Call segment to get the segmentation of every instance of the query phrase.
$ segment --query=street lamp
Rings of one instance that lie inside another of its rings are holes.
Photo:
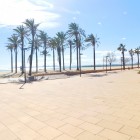
[[[103,57],[103,70],[104,68],[104,55]]]
[[[105,56],[106,58],[106,74],[107,72],[107,58],[110,56]]]

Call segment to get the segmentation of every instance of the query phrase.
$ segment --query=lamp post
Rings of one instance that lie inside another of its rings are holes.
[[[103,70],[104,68],[104,55],[103,57]]]
[[[107,58],[110,56],[106,56],[106,74],[107,72]]]

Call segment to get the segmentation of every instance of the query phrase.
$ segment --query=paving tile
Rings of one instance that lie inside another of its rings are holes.
[[[93,111],[89,109],[88,111],[87,109],[82,112],[84,117],[85,114],[85,116],[89,116],[94,117],[98,115],[99,113]]]
[[[26,115],[28,116],[23,116],[19,118],[18,117],[18,121],[23,122],[21,123],[26,123],[30,122],[33,118],[33,117]]]
[[[101,121],[101,119],[97,117],[93,117],[88,115],[85,115],[79,118],[80,119],[87,122],[95,124]]]
[[[69,117],[63,120],[66,124],[67,123],[70,124],[74,126],[77,126],[83,123],[85,121],[82,121],[82,120],[71,117]]]
[[[104,114],[102,113],[98,113],[96,117],[96,118],[101,119],[107,120],[110,121],[115,121],[118,117],[111,115]]]
[[[115,122],[128,126],[132,127],[137,128],[140,126],[140,121],[138,121],[130,120],[126,119],[119,118],[115,120]]]
[[[84,131],[84,130],[81,129],[71,125],[69,124],[67,124],[59,128],[59,130],[66,134],[70,136],[75,137]]]
[[[11,131],[16,133],[20,131],[28,129],[28,127],[22,123],[20,122],[16,122],[16,123],[9,125],[8,126],[8,127]]]
[[[95,135],[92,133],[86,131],[82,133],[75,138],[78,140],[107,140],[109,139],[99,136]]]
[[[117,131],[124,125],[117,123],[105,120],[103,120],[98,123],[96,124],[105,128],[106,128]]]
[[[49,140],[53,139],[63,134],[62,133],[62,132],[52,127],[48,126],[46,127],[45,127],[39,130],[38,133],[43,136],[47,138]]]
[[[18,137],[13,133],[9,130],[7,129],[0,131],[0,139],[3,140],[16,140]]]
[[[133,114],[125,112],[123,111],[125,110],[121,111],[120,111],[113,113],[113,117],[114,116],[126,119],[131,119],[133,116]]]
[[[76,139],[75,139],[67,135],[64,134],[54,139],[55,140],[78,140]]]
[[[1,120],[2,123],[7,126],[15,123],[19,121],[13,117],[9,117],[11,116],[7,117]]]
[[[0,124],[0,131],[5,130],[3,129],[7,129],[7,127],[1,123]]]
[[[133,137],[129,140],[140,140],[140,139],[138,139]]]
[[[52,114],[50,118],[52,118],[62,120],[66,118],[68,118],[68,116],[64,114],[60,113],[54,113],[56,114]]]
[[[41,114],[39,113],[41,112],[37,111],[31,109],[27,109],[22,111],[24,112],[31,116],[35,116]]]
[[[34,118],[40,121],[46,121],[52,118],[50,117],[52,116],[50,116],[46,114],[42,113],[43,114],[35,115]]]
[[[140,122],[140,116],[133,116],[133,118],[131,120]]]
[[[99,135],[107,138],[110,140],[129,140],[131,136],[126,135],[112,130],[106,129],[105,129],[99,133]]]
[[[33,129],[27,128],[25,129],[14,133],[22,140],[33,140],[39,136],[39,134],[32,130]]]
[[[71,112],[66,113],[67,115],[72,117],[77,118],[81,117],[85,114],[79,112],[75,112],[71,111]]]
[[[140,130],[138,129],[136,129],[131,127],[125,126],[119,131],[122,133],[132,136],[136,138],[139,138],[140,140]]]
[[[47,121],[45,121],[46,124],[55,128],[58,128],[64,125],[65,123],[66,125],[66,123],[60,120],[56,119],[51,119]]]
[[[34,139],[32,140],[49,140],[47,138],[39,135],[40,136],[38,136]]]
[[[94,134],[96,134],[103,130],[104,128],[90,123],[85,122],[85,123],[82,124],[78,126],[80,128],[93,133]]]
[[[36,131],[37,131],[46,126],[45,123],[42,122],[34,119],[30,121],[31,122],[26,123],[26,127],[27,126]]]

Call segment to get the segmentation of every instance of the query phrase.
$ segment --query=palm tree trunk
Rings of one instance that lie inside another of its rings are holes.
[[[132,70],[133,68],[133,55],[131,59],[132,61]]]
[[[21,48],[22,52],[22,75],[24,72],[24,68],[23,70],[24,64],[24,55],[23,57],[24,53],[23,55],[24,42],[24,38],[21,39],[22,45],[22,50]]]
[[[79,48],[78,41],[78,36],[76,34],[76,47],[77,59],[77,70],[79,70],[79,62],[78,57],[79,59],[78,54],[79,54],[78,49]]]
[[[38,58],[37,47],[36,50],[36,74],[38,71]]]
[[[94,67],[94,71],[96,69],[95,66],[96,65],[95,62],[95,46],[93,46],[93,59],[94,65],[93,63]]]
[[[78,53],[79,57],[79,64],[80,76],[81,78],[81,56],[80,52],[81,54],[80,49],[80,45],[79,47],[79,55]]]
[[[45,44],[45,48],[44,61],[44,72],[46,72],[46,57],[47,53],[46,46]]]
[[[60,51],[60,56],[59,54],[60,58],[59,56],[60,61],[59,59],[60,63],[59,61],[60,65],[60,72],[61,72],[61,48]]]
[[[15,73],[17,73],[17,47],[16,45],[15,52]]]
[[[63,70],[65,70],[64,57],[64,48],[62,44],[62,51],[63,63]]]
[[[139,53],[137,54],[138,56],[138,69],[139,67]]]
[[[61,48],[59,47],[57,47],[58,58],[59,64],[59,70],[61,73]]]
[[[72,44],[70,42],[70,70],[71,70],[72,58]]]
[[[123,70],[125,70],[125,60],[124,55],[124,51],[122,52],[123,56]]]
[[[55,56],[54,47],[53,50],[53,69],[55,72]]]
[[[34,43],[34,35],[32,33],[32,44],[30,57],[29,63],[30,62],[29,74],[31,77],[32,73],[32,65],[33,55]]]
[[[110,72],[111,70],[111,62],[110,64]]]
[[[11,48],[11,72],[13,72],[13,50]]]

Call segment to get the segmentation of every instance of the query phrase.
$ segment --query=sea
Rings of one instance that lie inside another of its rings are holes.
[[[81,69],[85,70],[83,69],[93,69],[93,65],[83,65],[82,64]],[[96,65],[96,69],[102,69],[106,68],[106,65]],[[0,72],[10,72],[11,71],[10,68],[4,69],[0,68]],[[51,71],[52,70],[53,72],[53,67],[52,66],[48,66],[45,68],[49,71]],[[120,67],[121,69],[121,65],[119,64],[112,64],[112,68],[115,67]],[[43,71],[44,69],[44,67],[43,66],[39,66],[38,69],[39,71]],[[32,70],[35,71],[36,69],[35,65],[34,67],[33,65]],[[130,64],[126,64],[126,67],[131,67],[131,65]],[[68,70],[69,70],[69,66],[65,66],[65,69]],[[75,68],[76,70],[76,66],[75,66],[70,67],[74,70]],[[59,67],[57,66],[54,68],[57,70],[59,70]],[[29,67],[26,67],[26,71],[30,70],[29,69]],[[20,70],[21,72],[20,67],[17,68],[19,72]],[[108,68],[111,66],[107,65],[107,69]],[[137,66],[135,63],[134,66]],[[63,66],[62,67],[63,69]]]

